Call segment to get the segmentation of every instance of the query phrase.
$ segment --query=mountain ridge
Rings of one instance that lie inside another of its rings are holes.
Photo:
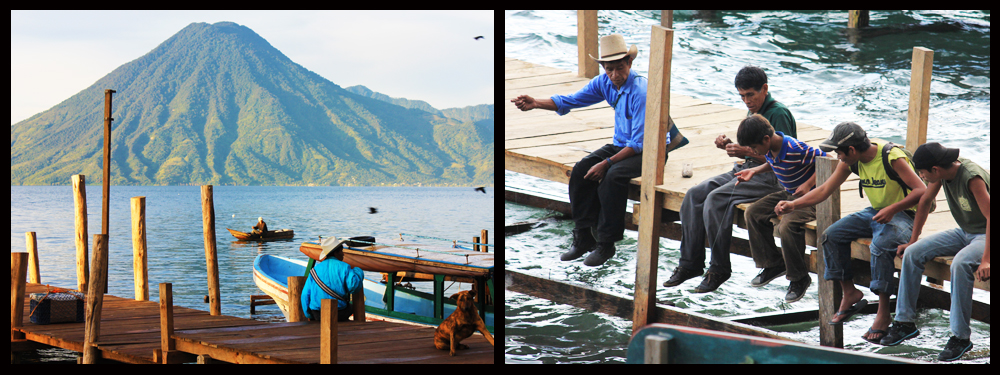
[[[12,126],[11,135],[11,184],[67,184],[72,174],[90,174],[92,184],[100,180],[103,103],[103,89],[115,89],[112,161],[112,183],[122,185],[234,184],[239,185],[423,185],[464,186],[493,184],[492,121],[455,120],[440,114],[412,110],[349,92],[289,59],[249,28],[228,21],[214,24],[192,23],[144,55],[117,68],[91,86],[50,109]]]

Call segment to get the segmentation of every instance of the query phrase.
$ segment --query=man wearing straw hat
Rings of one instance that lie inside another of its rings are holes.
[[[595,151],[574,166],[569,185],[569,194],[576,228],[570,250],[561,257],[561,261],[573,261],[591,252],[583,264],[590,267],[601,266],[617,253],[614,243],[624,238],[624,219],[628,195],[630,180],[641,175],[643,142],[645,121],[647,79],[638,75],[631,69],[638,52],[637,45],[627,47],[623,35],[613,34],[600,38],[600,57],[589,56],[601,64],[606,73],[594,78],[578,92],[569,96],[555,95],[548,99],[536,99],[524,94],[510,101],[520,110],[544,109],[557,112],[561,116],[569,113],[571,109],[585,107],[604,102],[615,110],[615,122],[613,142]],[[671,120],[672,129],[666,140],[667,146],[681,147],[685,140],[677,132]],[[677,141],[675,145],[670,143],[672,139]]]
[[[352,295],[363,287],[364,273],[360,268],[354,268],[344,262],[344,247],[347,240],[331,237],[322,239],[321,246],[323,250],[319,257],[320,261],[311,269],[302,293],[301,301],[304,311],[309,319],[316,321],[321,320],[322,299],[337,299],[338,311],[338,321],[348,321],[353,314],[353,308],[349,301]]]

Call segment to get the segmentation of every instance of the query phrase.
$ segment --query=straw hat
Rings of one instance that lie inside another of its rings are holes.
[[[343,250],[344,246],[348,239],[340,239],[336,237],[325,237],[321,239],[321,244],[322,251],[319,257],[320,260],[325,260],[330,254],[338,252]]]
[[[600,59],[590,55],[589,56],[593,59],[599,62],[617,61],[628,55],[632,61],[637,56],[638,50],[636,45],[632,45],[630,48],[626,49],[626,44],[623,36],[618,34],[612,34],[607,36],[601,37],[600,42]]]

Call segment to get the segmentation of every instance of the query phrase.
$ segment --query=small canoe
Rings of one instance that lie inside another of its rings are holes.
[[[393,313],[386,313],[385,292],[386,286],[365,278],[364,283],[366,302],[366,313],[371,316],[400,320],[422,324],[438,325],[442,321],[429,318],[434,315],[434,300],[432,295],[428,295],[418,292],[396,289]],[[303,276],[307,265],[306,261],[268,255],[261,255],[256,258],[253,271],[254,281],[259,288],[273,299],[287,319],[289,311],[287,278],[291,276]],[[454,302],[446,302],[444,306],[445,316],[450,316],[456,309]],[[492,332],[494,317],[491,307],[487,312],[485,321]]]
[[[258,234],[242,232],[226,228],[236,239],[243,241],[261,241],[284,240],[289,240],[294,238],[294,230],[284,229],[276,231],[271,231],[265,232],[263,236],[258,235]]]

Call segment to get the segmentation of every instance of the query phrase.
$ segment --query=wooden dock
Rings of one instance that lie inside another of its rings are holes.
[[[657,247],[646,238],[659,236],[680,240],[679,225],[675,225],[686,191],[706,179],[731,170],[736,160],[715,147],[714,141],[720,133],[735,137],[739,122],[747,116],[748,111],[669,92],[669,52],[672,31],[660,31],[654,26],[653,41],[665,40],[666,47],[654,45],[650,55],[664,62],[662,67],[651,62],[649,100],[655,103],[667,103],[653,98],[664,85],[668,88],[670,117],[690,144],[671,153],[661,173],[655,155],[658,146],[652,145],[645,150],[652,155],[644,155],[644,176],[663,173],[662,183],[643,187],[643,176],[632,180],[629,198],[662,207],[662,222],[655,208],[635,206],[634,216],[650,214],[651,223],[632,218],[639,226],[640,238],[639,242],[634,332],[655,318],[651,312],[655,306]],[[576,109],[563,117],[546,110],[520,111],[509,100],[521,95],[543,98],[577,92],[590,81],[586,68],[582,66],[580,74],[505,57],[504,118],[505,169],[557,182],[568,183],[573,166],[592,151],[610,143],[614,130],[614,110],[605,102],[586,108]],[[932,51],[915,47],[908,148],[913,150],[926,139],[926,113]],[[819,220],[807,224],[807,244],[817,246],[818,221],[824,228],[838,219],[870,206],[868,200],[860,196],[857,176],[853,175],[842,185],[840,195],[817,207]],[[928,218],[922,237],[957,227],[942,190],[937,197],[938,207]],[[839,299],[839,286],[820,278],[820,316],[830,316]],[[798,139],[815,146],[827,138],[830,132],[796,119]],[[951,257],[939,257],[927,265],[925,275],[935,283],[950,279]],[[824,345],[843,347],[842,331],[821,325],[821,340]],[[870,262],[869,239],[859,239],[852,247],[852,259]],[[974,301],[973,319],[989,323],[989,305]],[[836,160],[828,159],[819,164],[818,177],[818,184],[822,183],[836,165]],[[596,36],[581,30],[580,50],[596,50]],[[668,123],[662,118],[651,125],[647,115],[647,140],[666,131],[654,125]],[[812,272],[818,272],[824,268],[821,252],[815,251],[810,255]],[[735,223],[743,228],[746,205],[738,205]],[[681,177],[685,164],[690,164],[694,173],[692,178]],[[977,288],[990,291],[989,281],[976,283]],[[780,87],[771,87],[777,101],[782,100]],[[590,20],[580,29],[596,28],[596,20]],[[747,244],[746,248],[732,253],[749,255]],[[580,11],[580,23],[588,18],[585,11]],[[867,268],[855,267],[859,274],[867,274]],[[854,282],[863,283],[865,276],[859,275]],[[896,268],[901,268],[901,259],[896,259]]]
[[[184,363],[211,361],[244,364],[320,364],[321,340],[319,323],[286,323],[274,324],[227,316],[212,316],[207,312],[173,306],[175,333],[169,337],[175,342],[177,352],[170,355],[171,360]],[[494,364],[494,348],[480,335],[462,341],[472,348],[451,358],[448,351],[437,350],[433,344],[434,328],[374,321],[364,323],[348,322],[339,324],[337,364],[372,364],[385,363],[404,364]],[[102,359],[134,364],[162,363],[161,308],[158,302],[142,302],[105,295],[101,321],[102,331],[96,345]],[[83,353],[85,324],[34,325],[28,320],[30,304],[27,298],[30,293],[46,293],[47,287],[36,284],[26,284],[23,326],[12,329],[11,353],[43,347],[54,347]],[[24,340],[13,339],[15,333],[23,334]]]
[[[572,167],[591,151],[610,143],[614,126],[614,111],[604,102],[591,107],[575,110],[564,116],[559,116],[550,111],[538,110],[522,112],[506,99],[504,104],[505,169],[561,183],[568,184]],[[671,117],[682,134],[690,140],[690,144],[670,154],[664,170],[664,183],[655,189],[666,196],[663,209],[679,213],[686,191],[707,179],[731,170],[736,160],[715,147],[714,141],[719,134],[727,134],[734,138],[739,122],[747,116],[746,108],[735,108],[677,94],[671,94]],[[575,93],[590,81],[571,72],[538,65],[505,57],[505,99],[527,94],[539,98]],[[841,187],[841,216],[847,216],[870,206],[869,201],[859,195],[858,175],[852,175]],[[937,210],[929,216],[922,238],[957,226],[947,204],[943,190],[939,192]],[[826,139],[831,132],[797,120],[797,129],[800,140],[814,146]],[[807,224],[807,244],[816,247],[816,221]],[[868,261],[871,254],[865,254],[870,241],[858,240],[857,246],[866,249],[853,254],[856,259]],[[631,199],[638,201],[642,177],[632,180]],[[693,164],[694,174],[693,178],[683,178],[681,174],[682,166],[687,163]],[[735,215],[737,225],[745,227],[743,212],[750,204],[738,205],[741,211]],[[950,265],[950,256],[938,259],[943,266]],[[929,275],[938,272],[946,274],[950,272],[945,267],[937,271],[928,270]],[[976,283],[979,288],[989,291],[988,283]],[[774,87],[776,99],[781,100],[779,87]],[[938,280],[947,280],[944,274]],[[897,268],[901,265],[897,258]]]

